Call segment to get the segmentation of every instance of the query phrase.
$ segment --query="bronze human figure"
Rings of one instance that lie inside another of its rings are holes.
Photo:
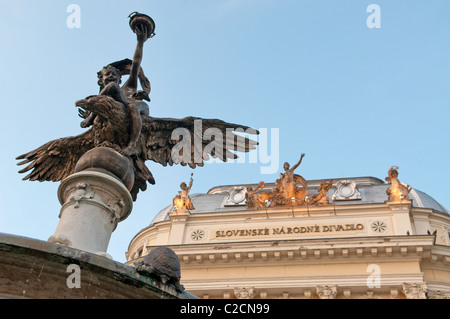
[[[216,119],[205,119],[194,117],[186,117],[182,119],[168,118],[156,118],[149,115],[143,99],[148,100],[150,85],[140,66],[143,44],[153,31],[149,16],[135,14],[130,21],[130,26],[137,35],[138,42],[133,61],[126,59],[110,64],[122,74],[131,74],[129,78],[122,88],[119,88],[120,76],[113,68],[108,67],[100,72],[99,84],[103,85],[99,95],[90,96],[74,104],[81,109],[80,114],[87,120],[81,125],[90,127],[80,135],[52,140],[33,150],[17,157],[20,165],[29,164],[19,173],[30,172],[22,179],[34,181],[59,181],[72,174],[80,157],[88,151],[96,147],[109,147],[122,154],[130,160],[134,169],[134,183],[130,192],[135,201],[139,190],[145,191],[148,183],[155,185],[155,181],[145,162],[151,160],[164,166],[176,164],[188,165],[192,168],[203,165],[209,156],[218,157],[223,161],[239,158],[235,151],[247,152],[256,148],[257,142],[235,134],[232,143],[227,142],[227,130],[242,129],[251,134],[257,134],[259,132],[247,126],[230,123]],[[204,131],[213,127],[222,133],[224,143],[214,148],[208,147],[211,141],[203,138]],[[184,140],[183,136],[172,136],[175,129],[184,130],[192,143],[188,147],[190,154],[176,155],[177,147]],[[138,77],[144,91],[136,91]],[[195,131],[198,120],[202,124],[200,130]],[[194,155],[200,152],[200,159]],[[220,147],[222,152],[217,152],[217,147]],[[92,113],[92,118],[88,120]]]
[[[144,98],[149,100],[148,95],[143,97],[142,94],[138,94],[138,76],[143,54],[143,46],[145,42],[150,36],[151,33],[146,24],[136,24],[134,31],[137,36],[137,43],[128,79],[122,87],[119,86],[121,82],[121,73],[118,69],[111,65],[105,66],[102,70],[98,72],[98,83],[100,87],[100,91],[99,95],[108,95],[124,105],[127,110],[130,120],[130,138],[128,146],[121,151],[124,155],[133,155],[137,153],[137,143],[142,127],[142,122],[141,115],[149,116],[149,108],[147,104],[141,100]],[[89,114],[81,124],[82,127],[87,127],[93,124],[96,114],[89,112]]]

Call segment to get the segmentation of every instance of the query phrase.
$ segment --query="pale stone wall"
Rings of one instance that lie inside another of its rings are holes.
[[[450,298],[450,250],[448,232],[450,225],[450,216],[429,208],[413,207],[410,199],[399,202],[345,204],[314,207],[284,207],[250,210],[243,206],[229,210],[194,213],[169,213],[169,220],[160,221],[142,230],[130,243],[128,254],[130,264],[142,258],[135,252],[145,247],[148,252],[155,246],[167,245],[176,252],[181,262],[181,282],[189,291],[202,298],[353,298]]]

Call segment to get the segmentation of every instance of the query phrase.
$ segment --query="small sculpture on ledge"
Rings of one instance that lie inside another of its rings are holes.
[[[322,182],[318,189],[318,193],[311,194],[310,199],[311,203],[314,205],[328,205],[329,203],[329,199],[327,195],[328,190],[332,187],[334,180],[330,180],[327,184],[327,182]]]
[[[181,191],[179,191],[179,195],[176,195],[174,199],[173,200],[173,204],[178,212],[179,211],[193,210],[195,209],[189,196],[189,193],[191,188],[193,184],[193,173],[191,173],[191,176],[190,181],[188,187],[184,181],[180,185]]]
[[[265,199],[263,199],[263,196],[257,195],[257,193],[259,189],[263,189],[265,186],[265,184],[262,180],[258,185],[258,187],[254,189],[251,187],[247,187],[247,191],[245,195],[248,208],[260,208],[265,207]]]
[[[301,176],[294,173],[295,169],[300,165],[305,154],[303,152],[299,161],[295,165],[290,168],[289,162],[285,162],[283,167],[284,167],[285,172],[280,174],[280,178],[275,183],[278,190],[279,195],[277,199],[278,203],[284,206],[296,204],[297,205],[301,205],[305,203],[305,199],[308,195],[307,188],[307,183],[305,179]],[[299,188],[297,185],[297,182],[301,184],[304,188]]]
[[[297,206],[306,205],[306,199],[308,195],[306,180],[301,176],[294,173],[295,169],[300,165],[305,154],[301,154],[301,159],[293,166],[291,168],[288,162],[284,162],[284,173],[280,173],[280,178],[275,181],[275,188],[270,191],[257,193],[257,191],[265,186],[264,182],[260,182],[257,188],[254,190],[250,187],[247,188],[247,206],[250,208],[258,208],[282,206]],[[302,186],[302,187],[297,186],[297,182]]]
[[[388,175],[389,176],[384,179],[391,185],[386,191],[387,195],[389,196],[388,201],[400,201],[408,198],[409,191],[409,187],[402,184],[398,179],[398,166],[391,166],[388,171]]]
[[[145,275],[155,276],[165,285],[172,284],[178,292],[182,293],[185,289],[183,285],[180,284],[181,273],[180,266],[180,262],[178,257],[173,250],[165,246],[161,246],[154,248],[147,254],[143,260],[134,264],[135,267],[138,272]]]

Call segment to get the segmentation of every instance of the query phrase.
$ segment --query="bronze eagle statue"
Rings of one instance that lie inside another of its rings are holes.
[[[127,156],[133,163],[135,174],[134,186],[130,192],[135,202],[139,190],[145,191],[147,187],[146,183],[155,184],[154,178],[145,163],[148,159],[164,166],[176,164],[187,165],[192,168],[203,165],[210,157],[217,157],[224,161],[239,157],[234,151],[246,152],[256,148],[257,142],[246,137],[233,133],[245,130],[245,133],[258,134],[257,131],[246,126],[228,123],[217,119],[203,119],[195,117],[186,117],[181,119],[167,118],[158,118],[142,115],[142,126],[137,145],[137,153]],[[20,161],[18,165],[29,164],[18,173],[32,171],[22,180],[39,181],[60,181],[74,172],[75,165],[81,156],[91,149],[99,146],[110,147],[121,153],[126,149],[129,139],[129,118],[126,111],[121,103],[108,96],[97,95],[75,102],[77,106],[96,115],[93,125],[85,132],[77,136],[61,138],[48,142],[34,150],[17,157]],[[223,134],[223,139],[213,135],[209,141],[203,137],[209,128]],[[189,148],[190,154],[185,154],[187,147],[182,141],[186,138],[191,141]],[[173,134],[177,129],[181,132],[185,132],[190,135],[181,135]],[[230,142],[230,132],[234,136]],[[196,121],[202,125],[196,127]],[[200,141],[197,146],[194,140]]]
[[[109,64],[97,73],[100,93],[78,101],[74,104],[80,108],[79,114],[83,119],[81,126],[89,129],[77,136],[61,138],[48,142],[34,150],[17,157],[18,165],[29,164],[18,173],[30,172],[22,180],[39,181],[60,181],[74,172],[75,166],[82,155],[96,147],[110,147],[128,158],[133,165],[135,180],[130,192],[135,202],[139,190],[146,191],[147,183],[156,184],[152,174],[145,163],[148,159],[164,166],[176,164],[188,165],[192,168],[200,166],[212,156],[225,161],[239,157],[233,151],[247,152],[256,148],[257,142],[246,137],[235,133],[242,132],[249,134],[258,134],[258,131],[246,126],[229,123],[216,119],[203,119],[195,117],[187,117],[182,119],[150,117],[148,105],[142,100],[149,101],[150,83],[143,73],[141,62],[144,42],[154,35],[154,21],[147,15],[136,13],[130,15],[130,27],[137,36],[137,46],[132,60],[126,59]],[[129,75],[125,84],[120,88],[121,75]],[[139,80],[143,91],[137,90]]]

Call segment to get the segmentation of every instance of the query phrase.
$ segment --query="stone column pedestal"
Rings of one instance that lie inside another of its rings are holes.
[[[80,158],[75,169],[75,173],[64,179],[58,189],[58,198],[62,206],[59,215],[60,220],[55,232],[47,241],[60,244],[112,258],[107,253],[107,249],[111,235],[117,226],[118,222],[122,221],[128,217],[132,210],[133,202],[130,190],[134,181],[134,172],[129,160],[110,148],[98,147],[88,152]]]
[[[112,232],[114,231],[118,223],[128,217],[132,209],[132,199],[130,193],[121,181],[112,174],[102,169],[89,169],[71,175],[62,182],[58,190],[58,196],[59,200],[62,205],[59,217],[60,220],[54,235],[49,238],[49,241],[90,252],[110,257],[106,252]]]

